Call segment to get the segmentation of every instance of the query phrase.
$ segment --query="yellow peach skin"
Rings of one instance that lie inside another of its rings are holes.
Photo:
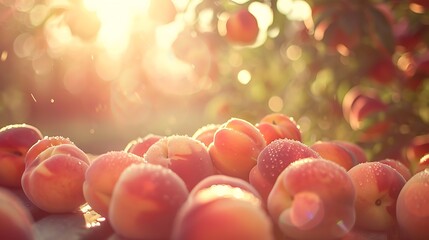
[[[221,173],[229,176],[241,178],[248,181],[249,173],[252,167],[256,165],[256,161],[259,154],[266,145],[264,137],[254,125],[244,120],[236,118],[232,118],[225,123],[221,125],[214,135],[213,143],[210,144],[209,149],[210,155],[216,169]]]
[[[60,213],[71,212],[77,209],[81,205],[85,203],[82,188],[86,171],[89,165],[89,160],[86,154],[73,144],[62,144],[49,147],[43,151],[28,165],[27,165],[22,177],[22,187],[26,196],[38,207],[46,212],[55,213]]]

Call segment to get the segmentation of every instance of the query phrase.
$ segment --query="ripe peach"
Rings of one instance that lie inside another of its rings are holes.
[[[395,208],[398,195],[405,183],[405,180],[400,173],[388,165],[378,162],[369,162],[359,164],[348,171],[348,173],[356,189],[356,200],[355,204],[356,216],[356,222],[355,226],[363,229],[377,231],[388,231],[393,229],[396,225],[396,213]]]
[[[193,134],[192,138],[194,138],[200,141],[207,147],[213,142],[215,132],[219,129],[220,125],[218,124],[209,124],[197,129],[197,131]]]
[[[232,177],[224,175],[213,175],[208,177],[207,177],[198,183],[192,190],[189,195],[189,198],[193,198],[198,192],[204,189],[206,189],[216,185],[226,185],[230,186],[234,188],[238,188],[244,191],[246,191],[254,195],[255,197],[260,198],[260,195],[256,189],[248,182],[242,179],[234,177]]]
[[[30,213],[21,200],[11,192],[5,188],[0,187],[0,239],[6,239],[27,240],[34,239],[32,229],[33,219]]]
[[[319,154],[308,146],[298,141],[289,139],[277,139],[266,146],[260,153],[257,159],[257,164],[251,171],[249,175],[249,181],[259,192],[264,200],[266,199],[280,173],[291,163],[302,158],[312,157],[319,158]]]
[[[83,184],[83,192],[85,199],[94,211],[105,217],[108,217],[108,211],[111,200],[113,189],[119,177],[126,168],[133,164],[146,163],[143,158],[133,154],[122,151],[112,151],[100,155],[93,159],[85,174],[85,180]]]
[[[379,161],[380,162],[384,164],[388,165],[398,171],[407,182],[411,177],[412,175],[410,169],[404,164],[398,160],[392,159],[384,159]]]
[[[415,174],[408,180],[400,192],[397,200],[396,209],[398,223],[403,239],[409,239],[420,240],[429,239],[429,233],[428,229],[429,223],[429,169],[425,169],[425,170]]]
[[[0,186],[17,188],[21,187],[21,178],[25,168],[25,156],[32,145],[43,138],[42,134],[36,127],[25,124],[16,124],[12,125],[9,125],[0,129]]]
[[[52,213],[60,213],[71,212],[75,210],[81,205],[85,203],[82,188],[86,171],[89,165],[89,160],[87,155],[75,145],[66,143],[64,144],[55,145],[55,137],[52,146],[48,144],[46,139],[39,141],[28,151],[33,153],[37,150],[41,150],[43,144],[44,149],[33,159],[27,157],[27,163],[21,182],[25,194],[32,203],[44,211]]]
[[[236,118],[232,118],[225,123],[221,125],[214,135],[213,143],[211,143],[208,149],[215,168],[221,173],[229,176],[238,177],[246,180],[248,179],[251,168],[255,166],[259,154],[266,145],[264,137],[254,125],[242,119]]]
[[[261,119],[259,123],[256,124],[256,126],[265,138],[267,144],[268,144],[277,139],[284,138],[292,139],[294,140],[301,141],[301,133],[297,124],[292,118],[283,114],[279,113],[273,113],[265,116]]]
[[[334,140],[334,142],[340,145],[348,150],[353,153],[354,156],[358,163],[361,163],[368,162],[368,158],[363,148],[356,144],[355,143],[343,140]]]
[[[189,191],[201,180],[211,175],[215,172],[211,158],[207,149],[204,144],[197,140],[187,136],[172,135],[164,138],[155,143],[148,150],[144,158],[149,163],[156,164],[170,169],[183,179]]]
[[[321,157],[325,159],[336,163],[345,168],[345,170],[348,170],[359,163],[355,156],[350,150],[338,143],[333,141],[318,141],[316,142],[310,146],[310,148],[319,153]]]
[[[134,164],[123,171],[114,188],[112,195],[111,203],[109,207],[109,219],[112,227],[117,234],[127,238],[152,239],[169,239],[176,214],[179,209],[186,200],[189,193],[185,184],[181,178],[171,170],[161,166],[147,163],[145,164]]]
[[[227,19],[226,26],[226,38],[233,43],[235,43],[244,45],[253,44],[256,40],[259,33],[259,28],[257,20],[254,15],[244,8],[242,8],[236,12],[230,15],[231,16]]]
[[[153,134],[149,134],[142,138],[138,138],[129,142],[123,151],[128,152],[143,157],[146,152],[147,152],[148,148],[162,138],[162,136]]]
[[[349,176],[344,168],[330,161],[324,159],[311,157],[298,160],[292,163],[284,169],[278,177],[273,188],[268,197],[267,206],[270,214],[274,222],[285,236],[295,239],[336,239],[345,236],[352,228],[355,222],[355,211],[353,206],[355,199],[355,191],[354,186]]]
[[[228,240],[243,239],[255,240],[264,239],[274,239],[273,228],[272,223],[262,206],[260,199],[252,193],[238,186],[234,182],[233,178],[230,178],[225,182],[197,189],[196,188],[185,203],[180,209],[174,223],[173,231],[171,239],[175,240],[222,239]],[[231,185],[226,182],[231,182]]]

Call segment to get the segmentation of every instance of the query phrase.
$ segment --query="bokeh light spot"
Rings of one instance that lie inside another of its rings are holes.
[[[292,9],[289,11],[287,15],[286,15],[288,19],[296,21],[303,21],[309,19],[311,16],[312,11],[311,8],[307,2],[302,0],[295,0],[297,1],[293,1]]]
[[[237,75],[237,78],[240,83],[244,85],[246,85],[250,82],[252,77],[250,72],[248,70],[244,69],[242,71],[241,69]]]
[[[287,48],[286,53],[287,56],[290,60],[295,61],[301,58],[302,54],[302,48],[296,45],[292,45]]]
[[[5,61],[7,60],[8,56],[8,52],[6,51],[2,51],[1,55],[0,56],[0,61],[4,62]]]
[[[271,96],[268,102],[268,106],[271,111],[275,112],[279,112],[283,109],[284,103],[282,98],[278,96]]]

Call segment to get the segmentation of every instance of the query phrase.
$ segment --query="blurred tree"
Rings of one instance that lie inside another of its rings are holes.
[[[191,134],[200,126],[210,123],[221,123],[232,117],[239,117],[255,123],[269,112],[281,112],[294,118],[301,127],[304,142],[308,144],[325,139],[336,139],[353,141],[364,147],[372,160],[387,158],[405,159],[404,148],[414,136],[429,133],[429,8],[425,1],[402,0],[273,0],[269,1],[239,0],[185,0],[163,1],[164,8],[158,8],[149,1],[53,1],[0,1],[0,125],[26,121],[46,128],[47,133],[68,135],[91,151],[100,152],[125,146],[127,140],[152,132],[163,135],[172,134]],[[226,22],[236,11],[246,9],[257,19],[258,29],[247,27],[248,31],[259,33],[256,40],[250,43],[235,43],[227,37]]]

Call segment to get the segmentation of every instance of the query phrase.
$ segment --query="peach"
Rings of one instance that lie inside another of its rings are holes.
[[[260,153],[257,159],[257,165],[253,168],[249,174],[249,181],[259,192],[264,200],[266,199],[280,173],[291,163],[302,158],[312,157],[319,158],[319,154],[308,146],[298,141],[289,139],[277,139],[266,146]]]
[[[193,134],[192,138],[196,139],[200,141],[207,147],[213,142],[214,136],[215,133],[220,126],[219,124],[209,124],[197,129],[197,131]]]
[[[301,133],[297,124],[294,119],[290,117],[280,113],[273,113],[265,116],[261,119],[259,123],[256,124],[256,126],[262,134],[266,141],[266,145],[277,139],[286,138],[301,141]]]
[[[5,188],[0,187],[0,239],[28,240],[33,239],[33,231],[32,229],[33,219],[30,213],[21,200],[11,192]]]
[[[368,162],[359,164],[348,171],[348,173],[356,189],[356,201],[354,206],[356,211],[356,221],[355,226],[365,230],[380,231],[391,231],[396,225],[396,212],[395,208],[398,195],[405,183],[405,180],[400,173],[388,165],[378,162]]]
[[[353,228],[355,221],[355,211],[353,206],[355,199],[355,191],[353,183],[350,178],[345,169],[334,162],[319,158],[310,157],[295,161],[285,168],[278,177],[273,188],[268,197],[267,206],[269,212],[274,222],[285,236],[295,239],[336,239],[344,236]]]
[[[123,171],[114,188],[112,195],[111,203],[109,207],[109,219],[112,227],[117,234],[127,238],[152,239],[169,239],[173,225],[173,222],[179,209],[186,200],[189,193],[185,184],[181,178],[175,173],[167,168],[157,165],[147,163],[145,164],[134,164]]]
[[[230,176],[237,177],[248,180],[250,170],[255,166],[259,154],[266,145],[265,139],[259,130],[252,124],[245,120],[237,118],[232,118],[225,123],[222,124],[216,132],[213,141],[208,148],[211,158],[216,169],[221,173]]]
[[[162,136],[153,134],[148,134],[143,138],[138,138],[129,142],[123,151],[128,152],[143,157],[146,152],[147,152],[148,148],[162,138]]]
[[[38,141],[43,138],[42,134],[36,127],[25,124],[15,124],[13,125],[9,125],[0,129],[0,186],[17,188],[21,188],[21,178],[25,168],[25,156],[30,148]]]
[[[332,141],[318,141],[313,144],[309,147],[320,154],[320,156],[327,160],[334,162],[345,168],[345,170],[348,170],[359,163],[354,154],[347,148],[336,142]]]
[[[200,181],[206,177],[214,174],[215,170],[209,153],[205,145],[199,141],[188,136],[183,136],[175,135],[166,137],[158,141],[149,148],[144,158],[149,163],[156,164],[170,169],[183,179],[188,189],[190,190]]]
[[[213,175],[208,177],[207,177],[198,183],[192,190],[189,195],[189,198],[193,198],[198,192],[204,189],[209,188],[216,185],[226,185],[246,191],[254,195],[255,197],[260,198],[260,194],[258,192],[251,184],[244,180],[239,178],[227,176],[225,175]]]
[[[429,223],[429,169],[425,169],[425,170],[415,174],[408,180],[400,192],[397,200],[396,209],[398,223],[403,239],[407,239],[420,240],[429,239],[429,233],[428,229]]]
[[[254,15],[244,8],[242,8],[236,12],[231,14],[227,20],[226,25],[226,37],[230,42],[244,45],[253,44],[256,40],[259,33],[259,28],[257,20]]]
[[[133,154],[122,151],[111,151],[100,155],[93,159],[85,174],[85,180],[83,184],[83,192],[85,199],[94,211],[105,217],[108,217],[108,211],[114,187],[118,179],[124,170],[132,164],[137,164],[146,162],[143,158]]]
[[[420,160],[424,155],[429,153],[429,134],[424,134],[422,135],[414,136],[405,148],[405,153],[408,160],[411,166],[410,167],[412,172],[414,173],[416,168],[419,163]]]
[[[398,171],[407,182],[411,177],[412,175],[410,169],[404,164],[398,160],[388,158],[378,161],[384,164],[388,165]]]
[[[368,158],[363,148],[355,143],[343,140],[335,140],[332,142],[334,142],[342,146],[348,150],[353,153],[354,156],[358,163],[361,163],[368,162]]]
[[[47,138],[33,145],[27,153],[33,153],[37,150],[42,150],[42,146],[45,147],[34,159],[27,157],[27,164],[21,180],[22,189],[30,201],[39,208],[47,212],[54,213],[62,213],[75,211],[80,206],[85,203],[82,188],[86,171],[89,165],[89,160],[87,155],[75,145],[66,143],[55,145],[56,138],[54,138],[52,146],[48,144]]]
[[[206,183],[206,187],[194,189],[192,194],[180,209],[175,220],[171,239],[176,240],[222,239],[227,240],[244,239],[253,240],[268,239],[266,240],[274,239],[274,234],[272,222],[266,213],[261,204],[260,198],[248,191],[238,186],[243,184],[242,182],[237,184],[231,177],[225,181],[221,180],[217,184],[213,176],[211,180]],[[209,182],[215,183],[209,187]]]

